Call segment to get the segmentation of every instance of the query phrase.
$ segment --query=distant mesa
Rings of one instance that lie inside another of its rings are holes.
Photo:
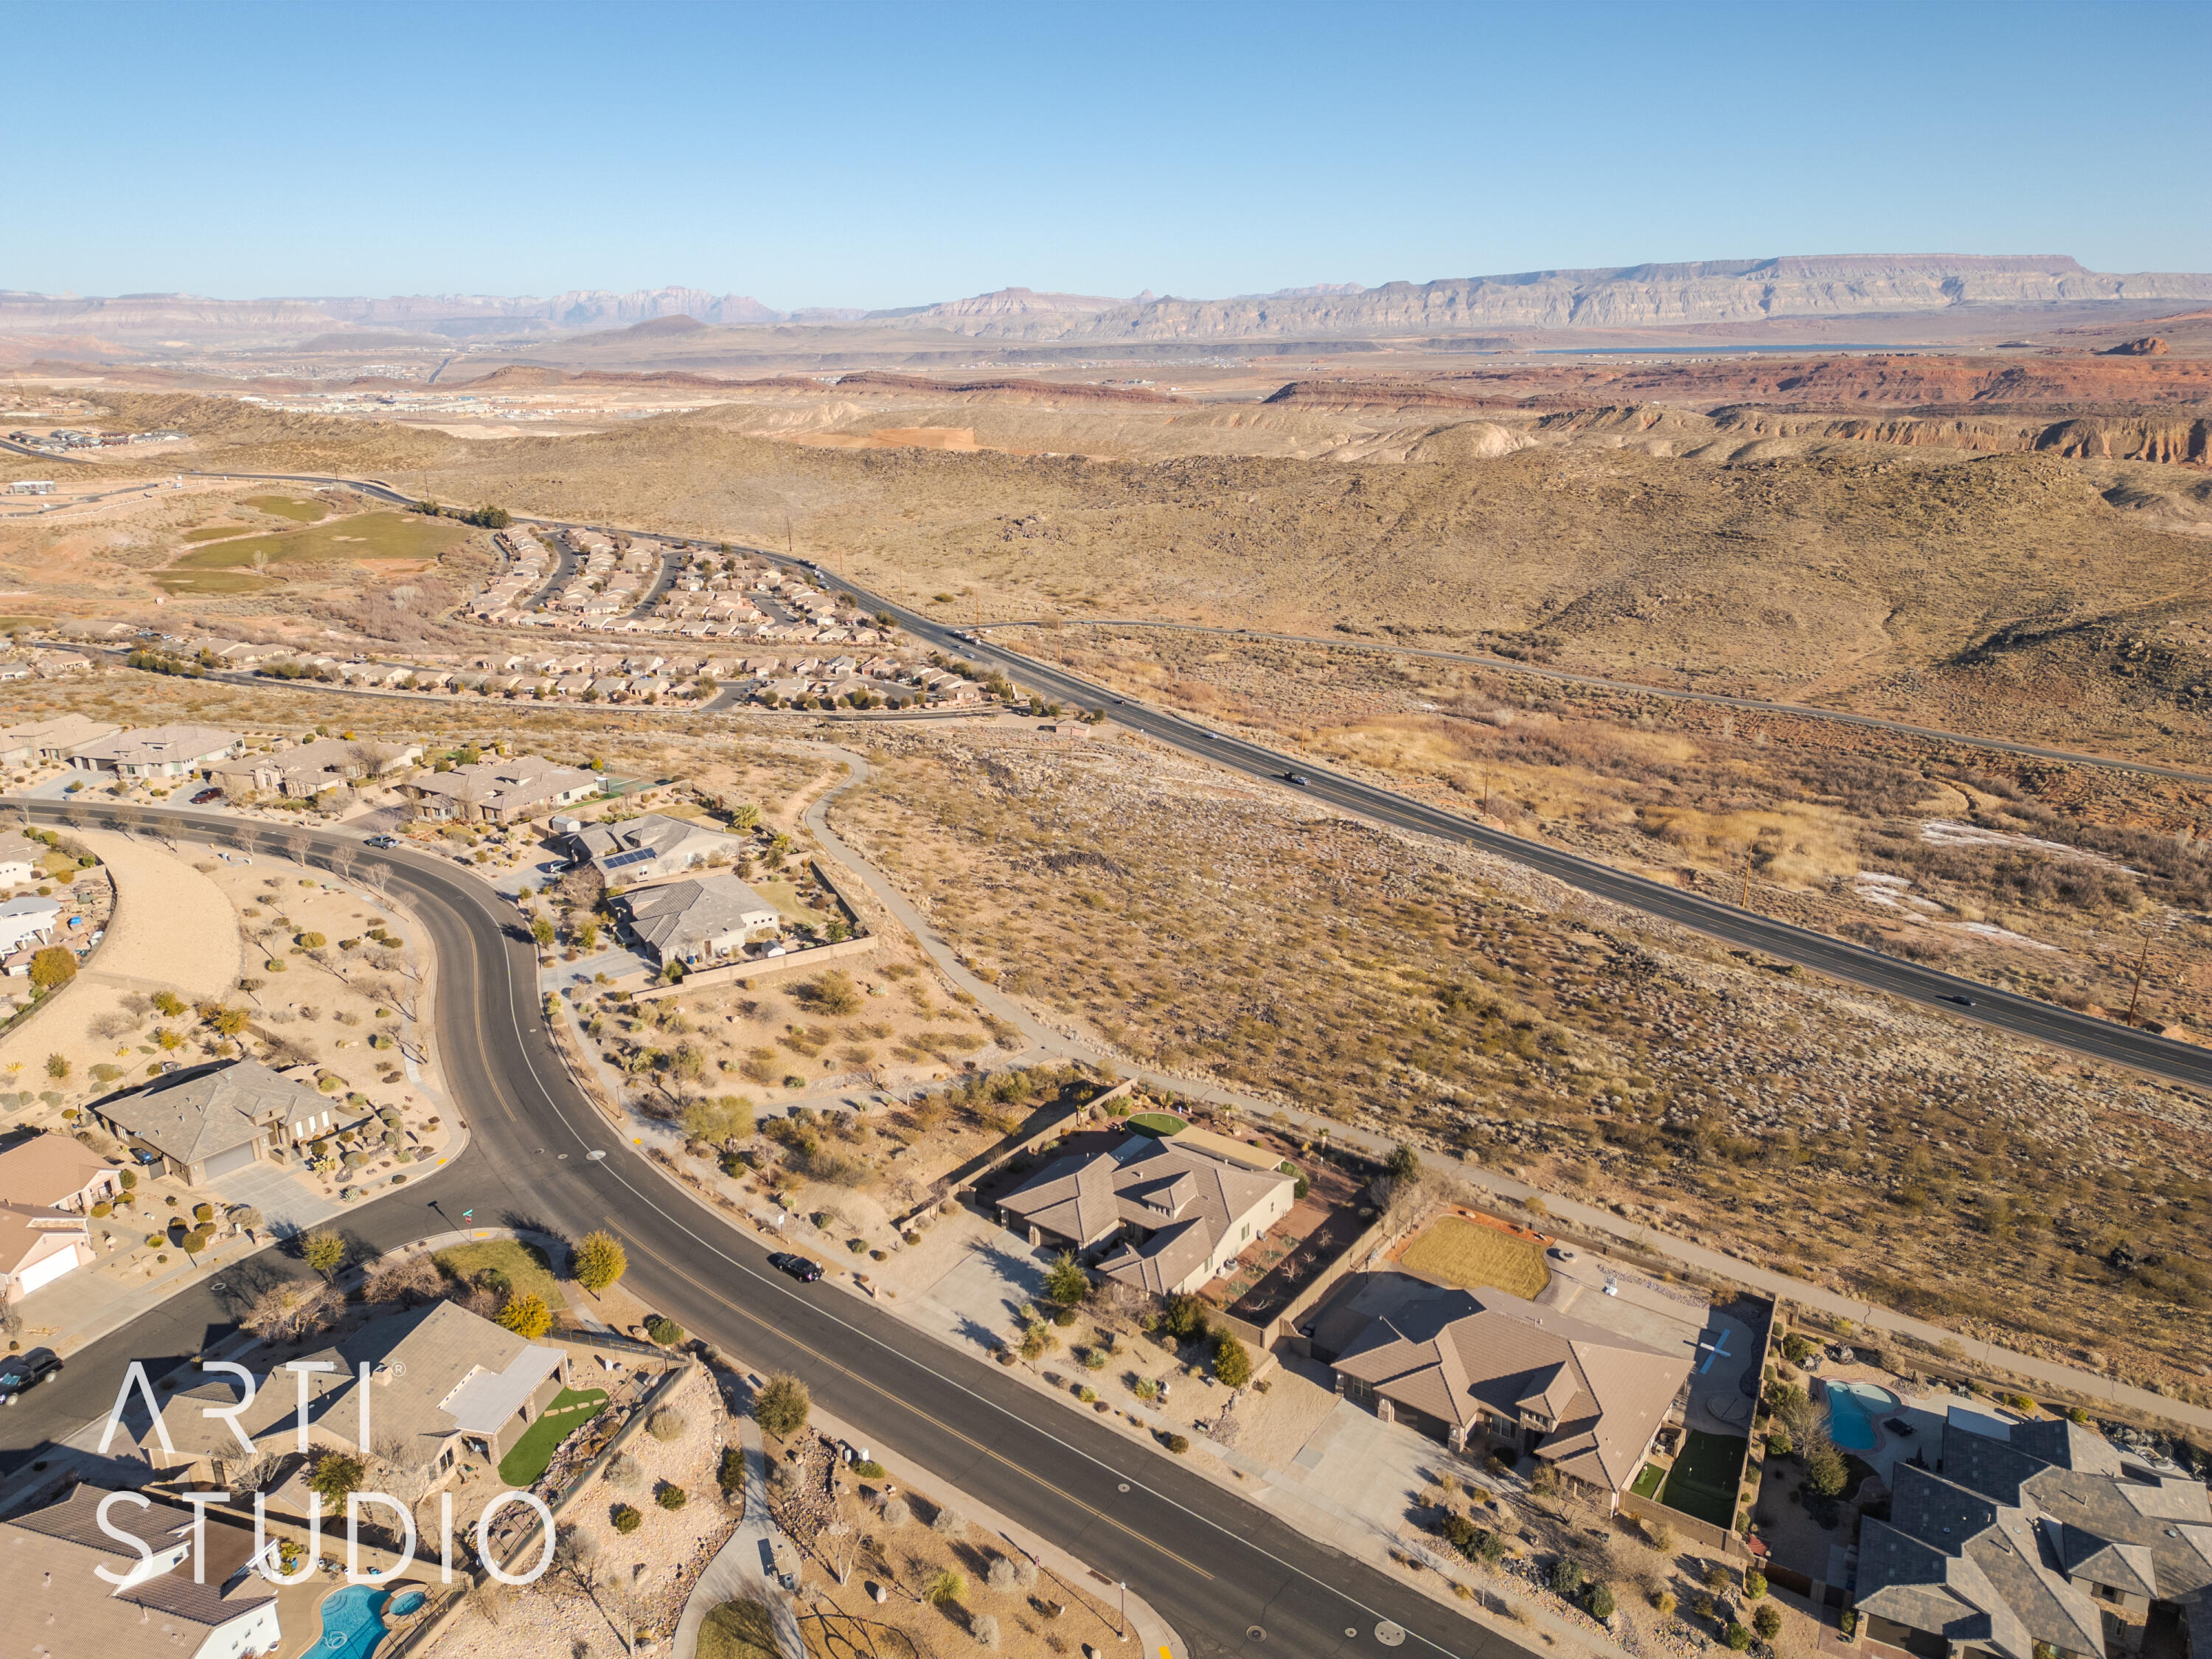
[[[2154,356],[2168,355],[2170,346],[2165,338],[2156,336],[2148,336],[2119,343],[2107,349],[2099,355],[2119,356]]]
[[[653,337],[687,335],[708,331],[709,325],[688,314],[677,314],[650,319],[604,337],[611,339]]]

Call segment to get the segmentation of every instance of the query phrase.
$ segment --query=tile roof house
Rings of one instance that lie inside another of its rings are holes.
[[[130,731],[77,745],[69,755],[69,763],[78,769],[112,772],[125,779],[182,776],[230,757],[242,740],[238,734],[208,726],[176,725]]]
[[[673,882],[624,893],[617,901],[634,942],[659,964],[678,960],[691,967],[738,953],[749,940],[779,934],[782,921],[774,905],[735,876],[718,875]]]
[[[0,1151],[0,1202],[55,1208],[84,1213],[94,1203],[112,1200],[119,1188],[119,1171],[70,1135],[48,1133],[33,1136]]]
[[[0,953],[12,951],[29,943],[43,945],[50,942],[61,910],[58,899],[27,894],[0,902]]]
[[[567,1349],[532,1342],[453,1303],[443,1300],[372,1321],[304,1358],[329,1362],[332,1370],[308,1373],[307,1416],[309,1443],[370,1452],[434,1485],[452,1473],[458,1457],[470,1450],[495,1465],[567,1385],[571,1361]],[[138,1436],[140,1448],[156,1468],[221,1481],[227,1465],[246,1462],[224,1419],[201,1415],[204,1407],[238,1405],[244,1395],[234,1379],[215,1376],[169,1396],[162,1417],[173,1449],[165,1451],[149,1424]],[[276,1437],[266,1450],[292,1448],[301,1397],[292,1376],[274,1372],[261,1380],[235,1422],[258,1447],[264,1434]],[[365,1389],[370,1445],[360,1445]]]
[[[422,751],[419,743],[403,745],[366,740],[325,738],[270,753],[246,756],[217,763],[209,769],[210,780],[223,787],[228,795],[254,791],[301,799],[311,799],[320,793],[367,776],[381,775],[419,760]]]
[[[744,850],[742,838],[698,823],[656,813],[618,822],[589,823],[562,838],[561,847],[574,860],[591,862],[606,881],[629,885],[684,872],[715,859],[731,862]]]
[[[1874,1640],[1941,1659],[2037,1659],[2047,1650],[2098,1658],[2141,1651],[2152,1626],[2185,1631],[2197,1654],[2212,1653],[2212,1495],[2200,1480],[2107,1443],[2090,1431],[2062,1420],[2009,1424],[2004,1438],[1946,1425],[1938,1472],[1909,1463],[1895,1468],[1888,1520],[1866,1519],[1862,1525],[1855,1597]]]
[[[164,1167],[194,1186],[246,1166],[276,1149],[325,1134],[339,1126],[329,1098],[255,1060],[241,1060],[225,1065],[171,1074],[135,1091],[94,1103],[88,1109],[104,1128],[135,1152],[152,1154]]]
[[[0,732],[0,763],[16,764],[30,761],[50,762],[65,759],[75,748],[112,738],[121,728],[113,723],[96,721],[77,713],[54,719],[11,726]]]
[[[1552,1464],[1561,1476],[1609,1498],[1613,1508],[1641,1470],[1652,1443],[1689,1378],[1690,1358],[1662,1352],[1547,1306],[1486,1288],[1479,1291],[1432,1286],[1393,1274],[1378,1275],[1347,1302],[1332,1306],[1314,1326],[1314,1356],[1330,1362],[1350,1395],[1459,1449],[1480,1433]]]
[[[109,1491],[82,1484],[57,1503],[0,1522],[0,1570],[8,1583],[8,1650],[62,1659],[224,1659],[276,1652],[283,1643],[276,1593],[256,1571],[254,1530],[211,1513],[199,1528],[191,1509],[152,1498],[144,1508],[129,1493],[110,1506],[105,1525],[137,1544],[103,1531],[100,1509]],[[122,1582],[109,1583],[95,1569],[103,1569]],[[264,1559],[277,1547],[270,1539]]]
[[[96,1258],[89,1242],[89,1224],[85,1215],[53,1206],[0,1200],[0,1304],[13,1302],[77,1268],[92,1265]]]
[[[399,785],[413,803],[415,816],[425,819],[510,823],[526,820],[597,794],[602,780],[597,773],[561,765],[535,756],[484,760],[444,772],[419,773]]]
[[[1094,1272],[1159,1296],[1191,1292],[1221,1273],[1239,1251],[1289,1212],[1293,1201],[1295,1178],[1275,1170],[1255,1170],[1167,1140],[1132,1133],[1108,1152],[1057,1158],[1022,1186],[996,1200],[1006,1224],[1024,1225],[1034,1244],[1051,1237],[1092,1257]]]

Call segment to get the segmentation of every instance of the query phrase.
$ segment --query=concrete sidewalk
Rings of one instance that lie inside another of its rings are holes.
[[[714,1608],[733,1600],[757,1599],[768,1607],[774,1620],[780,1659],[808,1659],[790,1596],[774,1579],[780,1559],[790,1558],[791,1549],[774,1524],[768,1505],[765,1453],[757,1422],[748,1409],[737,1414],[744,1464],[744,1513],[740,1525],[706,1567],[691,1591],[672,1638],[672,1659],[694,1659],[703,1620]]]

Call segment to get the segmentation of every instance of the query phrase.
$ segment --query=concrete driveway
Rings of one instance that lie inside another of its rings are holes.
[[[303,1177],[274,1163],[258,1161],[212,1183],[226,1204],[247,1204],[262,1211],[266,1229],[282,1236],[311,1228],[337,1214],[344,1206]]]

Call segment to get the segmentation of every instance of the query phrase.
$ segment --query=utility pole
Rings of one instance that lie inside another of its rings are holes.
[[[2144,936],[2142,949],[2135,969],[2133,987],[2124,1023],[2132,1029],[2136,1024],[2137,1010],[2151,937],[2150,930],[2147,926]]]

